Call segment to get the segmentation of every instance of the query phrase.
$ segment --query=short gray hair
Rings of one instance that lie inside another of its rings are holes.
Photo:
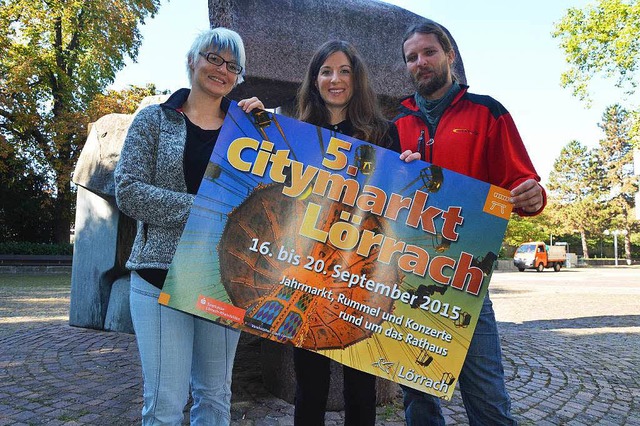
[[[187,59],[186,64],[189,82],[191,85],[193,73],[192,65],[197,62],[199,54],[209,50],[215,53],[229,51],[233,56],[236,62],[241,66],[243,70],[241,74],[237,76],[236,85],[244,82],[246,56],[243,42],[239,34],[232,30],[223,27],[219,27],[201,32],[196,38],[187,54]]]

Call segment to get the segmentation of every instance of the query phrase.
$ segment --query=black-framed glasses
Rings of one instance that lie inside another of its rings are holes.
[[[210,63],[217,66],[220,66],[226,63],[226,67],[228,71],[237,75],[241,74],[243,67],[234,62],[231,62],[226,60],[220,56],[214,53],[210,52],[206,53],[200,52],[198,53],[203,57]]]

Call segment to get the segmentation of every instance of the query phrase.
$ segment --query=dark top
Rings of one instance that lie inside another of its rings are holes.
[[[187,133],[183,161],[185,182],[187,187],[187,192],[191,194],[197,194],[201,182],[221,129],[213,130],[206,130],[201,128],[190,121],[187,116],[183,114],[186,123]],[[162,288],[168,272],[168,270],[162,269],[149,269],[138,270],[137,273],[145,280],[158,288]]]
[[[381,141],[366,141],[374,144],[399,153],[401,152],[399,136],[396,126],[392,122],[388,122],[389,127]],[[335,125],[325,125],[324,127],[348,136],[353,136],[354,132],[352,124],[349,120],[345,120]]]
[[[185,114],[184,118],[187,125],[187,142],[186,142],[183,162],[184,166],[185,181],[187,186],[187,192],[191,194],[197,194],[201,182],[218,137],[221,128],[214,130],[205,130],[194,124],[193,124]]]

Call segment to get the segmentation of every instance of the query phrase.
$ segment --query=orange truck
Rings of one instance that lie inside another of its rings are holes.
[[[566,260],[566,246],[562,245],[552,246],[547,245],[543,242],[528,242],[521,245],[516,251],[514,257],[514,264],[521,273],[526,269],[535,269],[539,272],[543,272],[545,268],[553,268],[556,272],[560,271]]]

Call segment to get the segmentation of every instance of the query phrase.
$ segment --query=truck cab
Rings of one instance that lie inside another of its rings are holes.
[[[535,241],[537,242],[527,242],[518,247],[514,256],[514,264],[521,273],[526,269],[535,269],[539,272],[543,272],[545,268],[553,268],[556,272],[560,271],[566,260],[566,246],[551,246],[547,245],[543,242]]]

